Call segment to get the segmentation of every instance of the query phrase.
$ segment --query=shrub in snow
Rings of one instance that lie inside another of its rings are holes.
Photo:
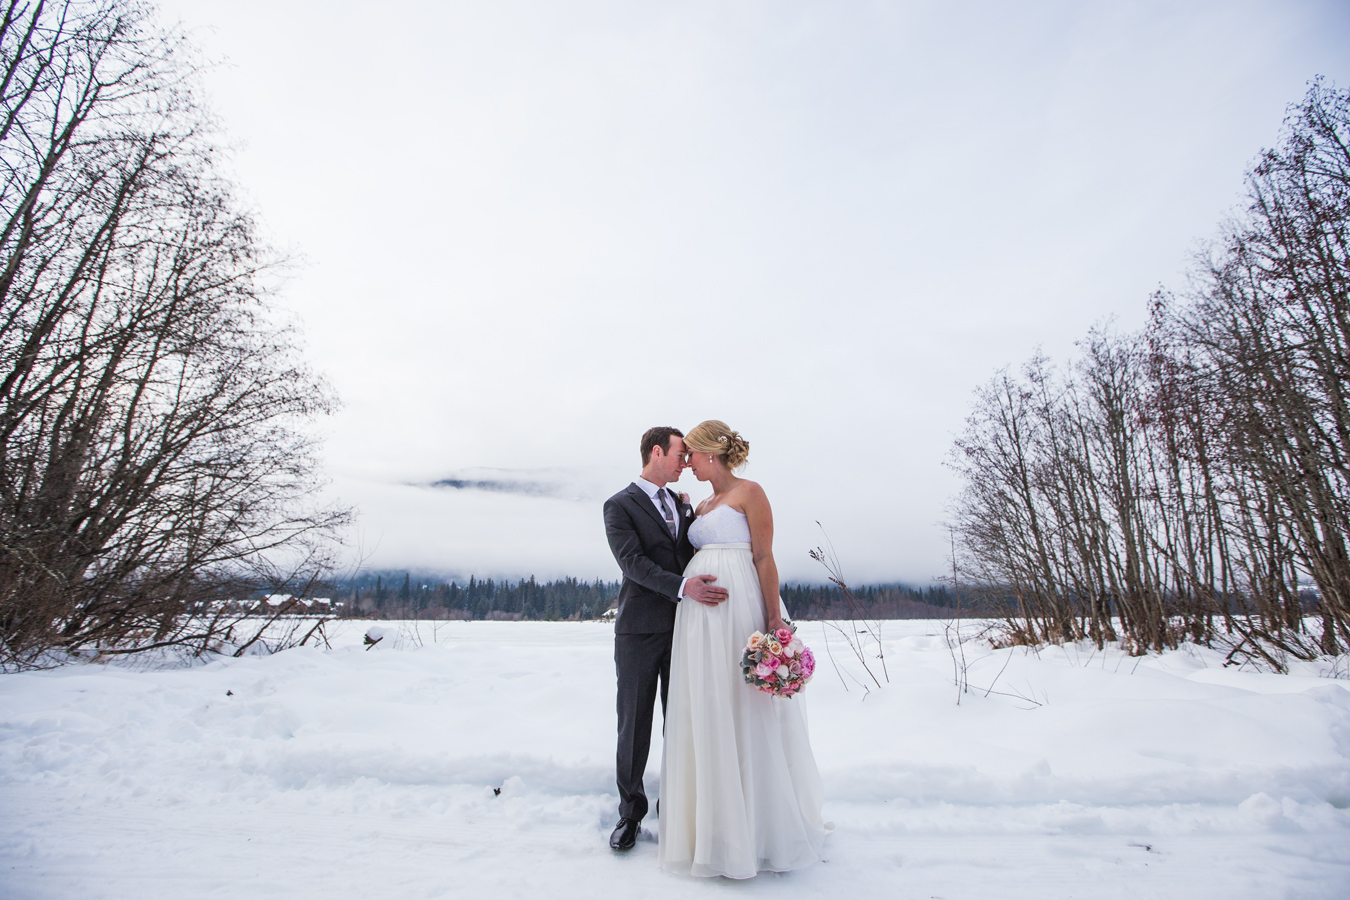
[[[378,644],[386,638],[396,638],[396,631],[388,627],[375,625],[368,628],[364,636],[363,642],[367,650]],[[394,644],[396,640],[390,640],[389,647]]]

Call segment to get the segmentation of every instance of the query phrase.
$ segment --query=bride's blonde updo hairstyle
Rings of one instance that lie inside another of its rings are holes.
[[[749,443],[725,423],[719,420],[707,420],[694,427],[684,439],[686,447],[693,451],[721,456],[728,468],[734,470],[744,465],[749,456]]]

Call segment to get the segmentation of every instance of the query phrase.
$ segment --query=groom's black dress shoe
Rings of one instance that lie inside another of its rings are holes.
[[[610,847],[615,850],[630,850],[635,844],[640,824],[638,820],[623,818],[618,823],[610,838]]]

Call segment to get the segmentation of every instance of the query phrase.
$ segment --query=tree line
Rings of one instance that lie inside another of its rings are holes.
[[[349,616],[369,616],[392,619],[477,619],[571,620],[600,618],[617,599],[620,582],[588,581],[572,578],[541,582],[533,576],[519,581],[471,578],[465,583],[414,579],[411,573],[366,573],[338,584],[334,596],[341,604],[341,614]]]
[[[514,619],[552,621],[600,618],[617,603],[621,582],[567,578],[544,582],[532,576],[518,581],[470,578],[466,585],[453,581],[415,578],[411,572],[367,573],[331,586],[333,610],[341,616],[369,616],[393,619]],[[862,614],[871,619],[950,617],[955,611],[955,596],[947,586],[916,588],[903,585],[870,585],[851,589],[856,607],[852,615]],[[779,594],[794,617],[805,619],[843,619],[852,617],[842,589],[832,585],[783,584]],[[292,610],[298,613],[309,610],[298,605]]]
[[[958,613],[956,593],[944,585],[917,587],[895,584],[869,585],[845,588],[835,585],[797,585],[785,584],[779,589],[783,602],[794,618],[813,620],[836,620],[860,618],[876,620],[903,619],[950,618]],[[982,599],[969,595],[960,609],[961,614],[977,615],[984,609]],[[853,597],[851,602],[845,595],[845,590]]]
[[[977,391],[970,414],[949,458],[963,485],[950,510],[957,579],[1004,610],[1011,642],[1120,641],[1134,653],[1172,648],[1185,639],[1228,646],[1231,658],[1255,658],[1278,669],[1291,657],[1305,659],[1350,650],[1350,229],[1350,95],[1316,80],[1287,117],[1277,147],[1262,152],[1245,177],[1245,203],[1195,260],[1189,290],[1154,294],[1147,326],[1135,334],[1099,326],[1080,345],[1080,355],[1063,367],[1038,353],[1016,372],[1005,370]]]

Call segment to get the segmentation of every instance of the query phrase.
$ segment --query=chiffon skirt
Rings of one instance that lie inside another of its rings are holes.
[[[810,746],[803,697],[774,698],[745,683],[739,662],[749,635],[765,626],[766,615],[761,589],[748,544],[705,545],[688,564],[684,575],[713,574],[730,599],[714,607],[684,599],[678,606],[673,638],[670,683],[661,774],[658,861],[665,870],[699,876],[753,877],[758,871],[783,871],[805,867],[818,861],[828,826],[822,821],[823,787]]]

